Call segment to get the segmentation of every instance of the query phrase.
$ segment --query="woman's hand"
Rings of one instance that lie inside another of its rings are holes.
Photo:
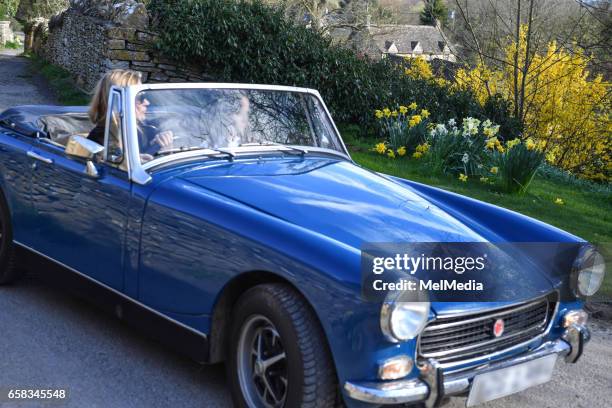
[[[141,163],[143,164],[154,159],[153,155],[142,153],[140,155]]]
[[[165,132],[158,133],[155,137],[152,142],[158,144],[161,148],[162,150],[172,148],[174,136],[172,131],[163,131]]]

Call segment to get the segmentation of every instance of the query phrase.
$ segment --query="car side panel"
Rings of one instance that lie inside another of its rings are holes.
[[[31,229],[33,225],[31,198],[31,162],[26,153],[31,147],[35,139],[18,134],[11,131],[5,131],[0,126],[0,187],[4,194],[11,212],[13,227],[13,239],[29,244],[32,240]]]
[[[84,173],[85,161],[66,156],[64,149],[44,143],[34,144],[33,151],[52,162],[50,164],[38,160],[32,174],[32,204],[34,208],[36,224],[34,249],[117,290],[123,290],[123,268],[122,257],[124,249],[124,241],[131,190],[131,184],[124,172],[99,163],[100,178],[91,178]]]

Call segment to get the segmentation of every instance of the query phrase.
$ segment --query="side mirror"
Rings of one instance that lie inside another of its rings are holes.
[[[104,147],[91,140],[79,135],[71,136],[66,146],[65,153],[70,156],[87,159],[91,159],[97,154],[103,151]]]
[[[107,161],[114,164],[121,164],[123,161],[124,157],[122,149],[116,146],[110,148],[108,154]]]

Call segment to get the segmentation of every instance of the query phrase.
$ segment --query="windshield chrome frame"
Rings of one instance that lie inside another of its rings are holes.
[[[308,151],[332,154],[352,162],[351,158],[344,142],[335,124],[327,107],[318,91],[306,88],[272,85],[267,85],[223,83],[164,83],[162,84],[145,84],[126,87],[123,94],[125,99],[124,109],[127,132],[126,139],[128,147],[127,155],[129,162],[130,179],[135,183],[143,185],[148,183],[153,179],[147,170],[177,160],[187,159],[205,154],[214,155],[224,155],[213,149],[206,149],[182,152],[156,158],[144,164],[140,161],[139,146],[137,132],[137,124],[135,108],[136,96],[142,91],[155,90],[210,89],[263,90],[286,92],[304,93],[314,96],[321,104],[343,151],[309,146],[301,146],[295,145],[295,147],[307,147]],[[283,146],[263,146],[248,146],[226,149],[234,153],[269,152],[273,151],[284,150]],[[293,150],[290,145],[286,145],[286,151]]]

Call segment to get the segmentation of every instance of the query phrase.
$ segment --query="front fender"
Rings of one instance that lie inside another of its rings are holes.
[[[272,272],[288,281],[307,299],[320,321],[328,341],[341,382],[351,378],[371,378],[376,375],[377,362],[396,353],[400,346],[385,342],[379,326],[380,305],[366,302],[360,297],[360,251],[322,235],[292,224],[179,178],[174,178],[160,184],[148,200],[143,220],[139,274],[139,297],[142,302],[160,311],[185,316],[202,315],[208,318],[207,323],[196,329],[210,334],[210,317],[218,297],[226,285],[242,273],[255,270]],[[406,352],[414,354],[414,346],[405,343]]]

